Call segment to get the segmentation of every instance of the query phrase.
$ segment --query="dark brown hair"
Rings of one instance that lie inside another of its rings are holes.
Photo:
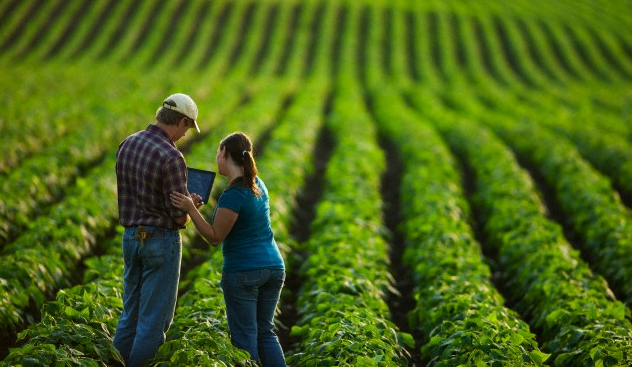
[[[244,168],[244,175],[242,180],[236,180],[230,185],[241,185],[250,188],[256,196],[261,196],[261,192],[255,180],[258,173],[253,154],[253,146],[249,137],[245,134],[241,132],[236,132],[229,135],[222,140],[219,145],[220,149],[225,148],[233,161]]]
[[[156,111],[156,121],[163,123],[167,125],[176,125],[178,121],[183,118],[187,118],[187,120],[191,120],[188,117],[179,112],[171,110],[162,106]],[[175,107],[176,103],[170,99],[168,99],[163,102],[164,103]]]

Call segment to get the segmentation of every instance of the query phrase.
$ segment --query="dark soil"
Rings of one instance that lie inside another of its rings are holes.
[[[321,131],[315,147],[314,160],[314,173],[306,179],[305,188],[298,196],[294,219],[290,229],[291,235],[298,244],[307,241],[310,237],[310,225],[314,218],[316,205],[320,200],[322,195],[324,175],[326,167],[333,149],[333,141],[330,131],[326,128]],[[291,256],[286,261],[286,280],[280,302],[280,313],[277,318],[278,336],[284,351],[290,351],[296,340],[290,336],[291,327],[298,321],[297,304],[298,294],[303,281],[300,276],[300,268],[305,255],[300,249],[293,249]],[[325,116],[328,112],[330,106],[326,106]]]
[[[398,293],[391,293],[387,301],[391,312],[391,318],[400,331],[413,334],[416,341],[421,340],[409,327],[407,315],[415,306],[413,295],[414,287],[413,280],[409,268],[402,263],[406,244],[402,234],[398,229],[398,224],[402,222],[400,207],[400,189],[403,167],[397,156],[395,147],[386,140],[381,140],[381,146],[386,153],[387,169],[382,178],[383,219],[386,226],[391,234],[390,245],[391,273],[396,281],[394,285]],[[411,356],[409,366],[421,366],[419,344],[407,349]]]

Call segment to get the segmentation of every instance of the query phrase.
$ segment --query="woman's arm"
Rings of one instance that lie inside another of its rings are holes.
[[[213,245],[217,245],[224,240],[232,228],[238,217],[238,213],[226,208],[219,208],[215,214],[214,222],[212,224],[207,222],[201,214],[191,198],[181,193],[173,192],[170,196],[173,205],[187,212],[200,234],[209,242]]]

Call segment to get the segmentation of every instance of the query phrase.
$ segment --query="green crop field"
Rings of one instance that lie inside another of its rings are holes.
[[[2,0],[0,10],[0,366],[123,366],[111,341],[121,309],[123,264],[116,201],[115,152],[120,140],[154,122],[154,112],[166,95],[185,92],[198,103],[201,134],[189,134],[177,144],[191,167],[215,170],[215,151],[220,138],[239,129],[253,137],[260,174],[270,189],[273,227],[289,272],[277,315],[277,329],[289,366],[631,366],[632,354],[632,0],[302,0]],[[251,366],[247,355],[230,343],[220,286],[222,252],[203,242],[191,224],[183,232],[183,273],[174,323],[151,366]],[[219,177],[212,195],[215,201],[227,182]],[[214,202],[202,212],[210,217]]]

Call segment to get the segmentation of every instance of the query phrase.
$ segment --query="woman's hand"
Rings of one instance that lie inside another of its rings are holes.
[[[204,203],[201,196],[199,194],[195,193],[194,192],[191,196],[193,202],[196,208],[199,209]]]
[[[188,213],[190,213],[195,210],[197,207],[192,198],[186,195],[176,192],[171,192],[170,197],[171,203],[176,207]],[[198,204],[201,203],[200,197],[198,200]]]

